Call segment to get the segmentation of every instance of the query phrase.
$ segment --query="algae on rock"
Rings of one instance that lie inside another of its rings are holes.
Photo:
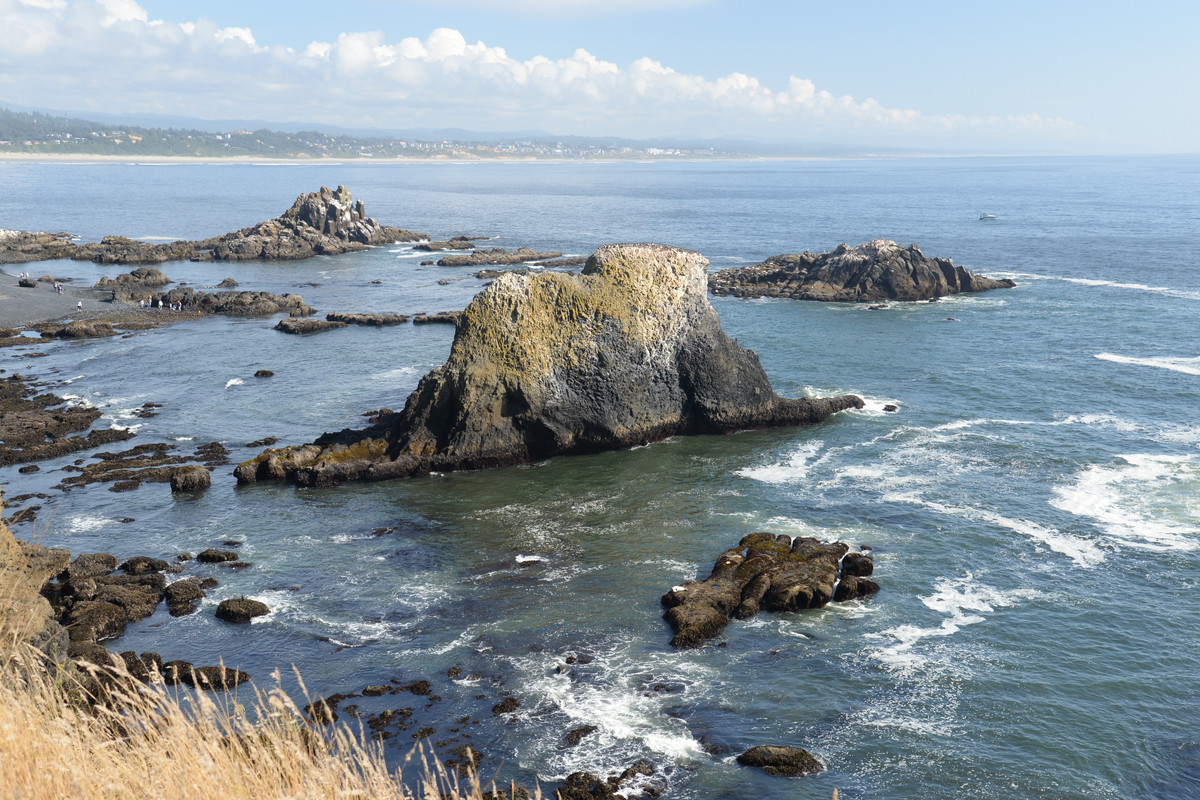
[[[235,474],[242,483],[283,478],[304,485],[323,485],[354,479],[382,479],[436,471],[503,466],[557,455],[633,446],[672,436],[815,423],[835,412],[863,404],[855,395],[823,399],[786,399],[775,395],[755,353],[727,338],[707,297],[707,261],[699,253],[656,244],[625,244],[600,247],[580,274],[503,275],[481,292],[462,313],[448,361],[424,377],[401,411],[367,430],[327,434],[308,446],[271,451],[239,466]]]

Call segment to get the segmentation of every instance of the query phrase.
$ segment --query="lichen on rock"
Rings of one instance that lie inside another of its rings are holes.
[[[784,399],[775,394],[755,354],[727,338],[706,295],[707,261],[699,253],[656,244],[625,244],[600,247],[580,274],[503,275],[478,294],[460,316],[449,359],[423,378],[401,412],[366,430],[327,434],[308,446],[271,451],[238,467],[239,482],[284,478],[302,485],[325,485],[353,479],[382,479],[436,471],[502,466],[558,455],[641,445],[670,436],[816,423],[837,411],[863,405],[859,397]]]

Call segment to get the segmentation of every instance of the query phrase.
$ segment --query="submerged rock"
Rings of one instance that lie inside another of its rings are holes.
[[[915,243],[905,248],[890,240],[876,239],[853,247],[843,244],[833,251],[819,254],[810,253],[774,256],[755,266],[723,270],[710,276],[709,287],[714,294],[742,297],[775,297],[806,300],[847,302],[918,301],[954,294],[1015,287],[1015,283],[1009,279],[996,280],[976,275],[947,259],[925,257]]]
[[[821,607],[832,601],[843,601],[875,593],[881,587],[866,578],[873,573],[873,560],[863,553],[849,553],[849,546],[841,542],[823,543],[816,539],[759,532],[744,537],[737,546],[722,553],[707,579],[687,582],[671,589],[661,600],[667,610],[664,617],[676,633],[670,644],[676,647],[695,647],[720,633],[732,617],[746,619],[765,609],[771,611],[796,611]]]
[[[347,323],[338,321],[307,318],[288,317],[280,320],[273,329],[290,334],[310,334],[334,329],[347,327]]]
[[[503,275],[476,296],[459,317],[449,360],[423,378],[401,411],[369,429],[326,434],[312,444],[267,451],[234,471],[240,483],[285,479],[308,487],[358,479],[377,480],[438,471],[504,466],[559,455],[635,446],[671,436],[815,423],[842,409],[862,407],[863,400],[853,395],[823,399],[785,399],[775,394],[754,352],[741,348],[726,336],[706,295],[707,261],[698,253],[655,244],[602,246],[580,274]]]

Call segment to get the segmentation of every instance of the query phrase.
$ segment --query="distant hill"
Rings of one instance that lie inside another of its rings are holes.
[[[556,137],[544,133],[480,134],[458,130],[427,130],[365,136],[309,130],[283,131],[260,127],[251,130],[241,126],[218,130],[195,127],[145,127],[129,124],[91,120],[36,111],[20,111],[0,108],[0,152],[58,155],[109,155],[133,157],[187,156],[216,158],[238,156],[290,159],[336,158],[464,158],[479,159],[509,157],[570,158],[625,158],[736,157],[744,154],[697,144],[687,147],[614,138]]]

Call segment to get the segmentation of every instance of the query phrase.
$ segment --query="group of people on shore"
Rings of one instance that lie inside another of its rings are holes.
[[[139,308],[145,309],[151,308],[163,309],[163,300],[160,298],[156,300],[152,298],[149,299],[139,298]],[[182,311],[183,301],[169,304],[168,308],[173,311]]]

